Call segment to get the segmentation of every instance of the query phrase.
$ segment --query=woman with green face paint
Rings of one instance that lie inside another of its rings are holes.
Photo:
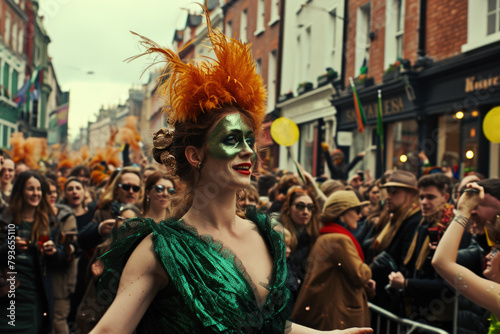
[[[181,180],[184,190],[179,192],[183,202],[173,209],[172,217],[157,224],[149,219],[129,220],[120,227],[117,240],[101,259],[105,265],[105,271],[100,282],[100,294],[115,299],[92,333],[181,333],[316,333],[316,331],[292,324],[288,320],[291,312],[290,293],[286,285],[287,281],[285,247],[279,228],[265,215],[250,205],[243,215],[236,215],[236,192],[249,186],[251,172],[256,162],[256,138],[266,110],[266,93],[247,46],[212,29],[206,12],[209,35],[217,61],[193,65],[183,63],[175,52],[160,47],[149,40],[142,39],[148,49],[145,53],[158,53],[166,59],[169,78],[157,89],[168,97],[170,127],[157,132],[154,137],[153,157]],[[358,329],[348,333],[370,333],[371,329]]]

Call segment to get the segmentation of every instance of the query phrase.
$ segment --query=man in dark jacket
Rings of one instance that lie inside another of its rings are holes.
[[[361,161],[365,155],[365,152],[360,152],[350,163],[346,164],[344,160],[344,156],[343,152],[339,149],[335,149],[330,154],[329,147],[326,143],[322,143],[322,146],[324,153],[325,160],[330,171],[331,179],[347,181],[349,171]]]
[[[400,313],[399,299],[394,296],[397,290],[391,289],[386,285],[389,283],[388,276],[392,271],[398,271],[403,265],[404,257],[410,247],[415,231],[422,217],[418,201],[418,196],[417,179],[412,173],[405,171],[397,170],[390,175],[387,182],[381,187],[386,189],[387,193],[385,212],[381,215],[379,223],[384,226],[380,233],[376,236],[371,250],[375,256],[374,261],[370,264],[372,271],[372,277],[376,282],[376,296],[373,302],[378,305],[394,313]]]
[[[450,331],[452,330],[453,310],[455,298],[455,293],[435,271],[431,264],[432,256],[434,252],[433,246],[437,244],[444,231],[454,216],[453,205],[448,203],[450,195],[451,183],[449,178],[443,174],[431,174],[421,178],[418,183],[421,213],[423,217],[414,235],[409,249],[405,257],[401,271],[393,272],[389,275],[389,283],[391,288],[399,290],[405,310],[402,315],[411,319]],[[467,246],[470,242],[470,233],[463,238],[462,248]]]

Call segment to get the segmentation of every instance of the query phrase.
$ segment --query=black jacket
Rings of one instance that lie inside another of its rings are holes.
[[[39,273],[38,277],[40,277],[42,281],[42,285],[44,289],[42,297],[44,304],[44,308],[49,318],[47,325],[51,328],[52,326],[54,311],[52,272],[54,270],[68,265],[64,249],[60,243],[60,228],[53,218],[50,222],[50,237],[55,243],[57,251],[54,255],[42,257],[40,252],[34,247],[29,249],[37,258],[37,268],[33,268]],[[0,260],[0,268],[4,268],[7,264],[8,246],[7,239],[9,230],[8,227],[13,222],[13,218],[10,212],[7,208],[0,217]],[[22,289],[22,283],[21,285],[18,289]]]

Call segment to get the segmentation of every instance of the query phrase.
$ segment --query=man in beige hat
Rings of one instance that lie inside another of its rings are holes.
[[[391,272],[400,270],[414,235],[416,229],[422,217],[419,204],[418,195],[417,179],[412,173],[400,170],[396,170],[388,177],[388,181],[381,187],[387,189],[386,208],[386,214],[381,214],[380,223],[383,227],[380,233],[376,238],[372,246],[375,258],[371,265],[373,275],[373,279],[377,282],[377,293],[374,303],[396,314],[400,313],[399,300],[393,298],[385,288],[389,281],[388,277]]]

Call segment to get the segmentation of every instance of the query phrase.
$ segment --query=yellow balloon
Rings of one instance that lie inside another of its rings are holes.
[[[491,142],[496,143],[500,143],[500,107],[495,107],[488,112],[485,117],[483,121],[483,132],[487,139]]]
[[[297,142],[299,138],[299,130],[297,125],[293,121],[288,118],[280,117],[273,122],[270,129],[270,132],[273,139],[277,144],[285,146],[291,146]]]

